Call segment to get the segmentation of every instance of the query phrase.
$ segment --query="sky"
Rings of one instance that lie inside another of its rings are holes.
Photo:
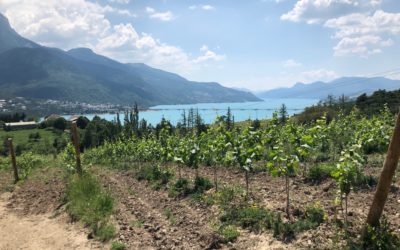
[[[0,10],[9,20],[13,28],[23,36],[43,45],[67,50],[78,47],[87,47],[98,53],[125,63],[142,62],[151,66],[179,74],[190,80],[217,82],[229,87],[244,88],[256,91],[266,90],[281,87],[289,87],[299,82],[329,81],[342,76],[384,76],[400,80],[400,0],[201,0],[10,0],[0,0]]]

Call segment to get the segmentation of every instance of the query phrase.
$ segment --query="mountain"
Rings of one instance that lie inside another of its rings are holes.
[[[15,48],[18,47],[26,47],[35,48],[40,46],[37,44],[22,37],[13,30],[10,25],[6,17],[0,13],[0,53],[1,53],[9,49]]]
[[[78,48],[67,51],[38,45],[20,36],[12,29],[4,16],[0,16],[0,97],[20,96],[29,98],[48,99],[83,102],[96,104],[105,103],[132,105],[135,101],[141,106],[149,106],[163,104],[180,104],[214,102],[234,102],[259,101],[260,99],[249,93],[224,87],[217,83],[210,83],[190,81],[176,74],[153,68],[142,63],[125,64],[97,54],[86,48]]]
[[[338,96],[344,95],[348,97],[356,97],[363,93],[370,94],[379,89],[392,90],[400,89],[400,80],[394,80],[381,77],[374,77],[370,78],[364,77],[342,77],[329,82],[325,82],[319,81],[307,84],[299,83],[290,88],[279,88],[263,92],[257,94],[258,97],[263,98],[300,98],[321,99],[325,98],[329,95]]]

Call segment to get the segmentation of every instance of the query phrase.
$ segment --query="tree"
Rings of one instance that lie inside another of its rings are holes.
[[[227,130],[232,130],[233,128],[233,122],[232,115],[230,107],[228,107],[226,117],[226,126]]]
[[[90,121],[87,117],[83,116],[79,116],[76,123],[77,123],[78,128],[83,129],[85,129],[88,124]]]
[[[287,112],[287,108],[285,104],[282,104],[279,110],[280,123],[283,124],[285,124],[287,119],[288,114]]]
[[[64,118],[60,117],[60,118],[55,119],[53,125],[54,128],[57,129],[61,130],[65,130],[66,126],[67,126],[67,122]]]
[[[344,199],[345,204],[344,215],[345,224],[347,227],[347,220],[348,198],[349,194],[356,184],[361,175],[360,169],[364,161],[364,160],[361,154],[361,144],[358,143],[353,145],[349,148],[342,151],[341,156],[336,168],[332,173],[332,177],[336,180],[339,189],[339,193],[340,205]]]
[[[270,147],[268,151],[267,158],[267,166],[272,176],[284,176],[285,180],[286,202],[286,211],[288,219],[290,219],[290,179],[296,172],[296,171],[299,166],[299,158],[297,154],[297,142],[299,141],[297,133],[296,128],[293,123],[288,123],[281,127],[280,131],[272,130],[270,133],[273,135],[267,136],[267,143],[269,140]],[[271,121],[272,123],[275,121]]]

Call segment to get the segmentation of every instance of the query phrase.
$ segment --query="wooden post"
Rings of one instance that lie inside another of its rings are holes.
[[[12,138],[8,138],[8,142],[10,157],[11,157],[12,165],[14,173],[14,183],[17,183],[19,180],[18,170],[17,167],[15,154],[13,145]]]
[[[379,221],[383,211],[387,198],[390,188],[395,171],[397,167],[400,155],[400,112],[397,116],[397,119],[393,134],[388,150],[386,158],[384,164],[383,169],[380,176],[377,187],[374,197],[373,202],[370,208],[367,219],[367,224],[373,227],[379,226]]]
[[[76,169],[79,175],[82,175],[82,171],[80,154],[79,139],[77,128],[77,126],[76,122],[73,122],[71,128],[72,135],[74,147],[75,147],[76,163]]]

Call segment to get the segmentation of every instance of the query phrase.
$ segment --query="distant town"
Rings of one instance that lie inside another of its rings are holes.
[[[31,114],[35,116],[46,116],[52,114],[63,114],[67,115],[72,114],[79,114],[102,113],[115,113],[123,111],[128,109],[131,107],[126,106],[110,104],[94,104],[75,102],[54,100],[48,99],[49,100],[30,99],[22,97],[13,97],[15,98],[4,99],[0,99],[0,112],[10,113],[13,112],[23,112]]]

